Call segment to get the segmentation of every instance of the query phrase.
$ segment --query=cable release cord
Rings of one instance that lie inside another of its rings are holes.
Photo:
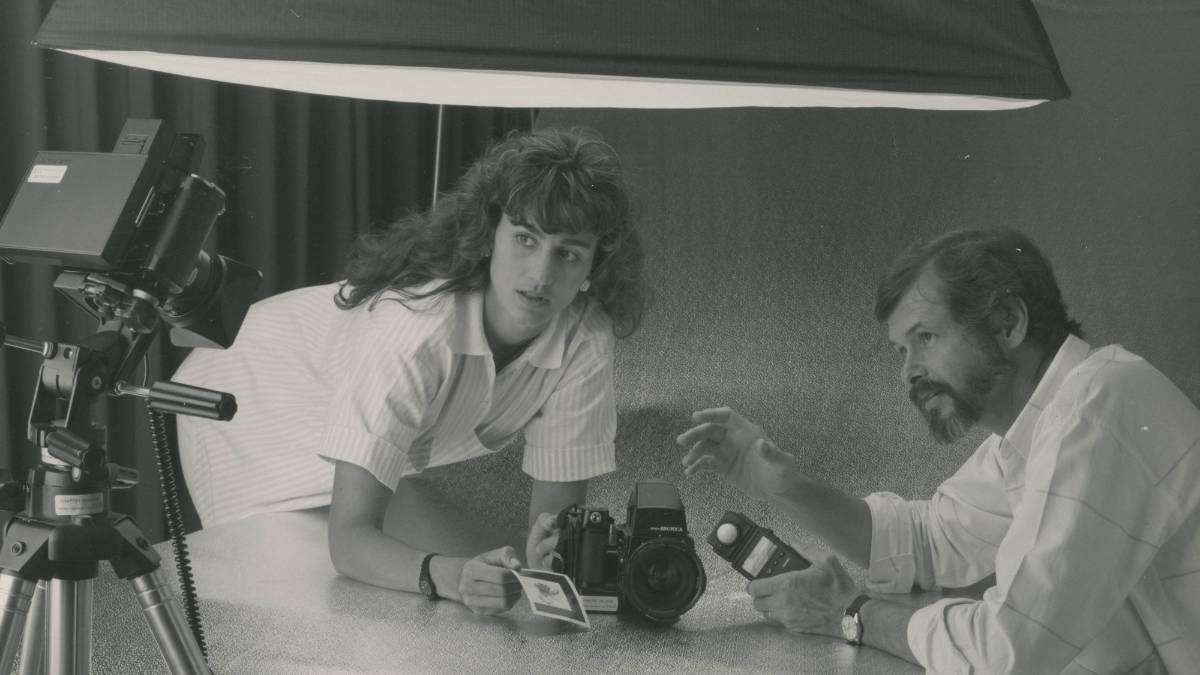
[[[172,543],[178,576],[180,581],[184,608],[187,620],[204,658],[208,658],[193,576],[185,539],[183,512],[176,478],[177,474],[167,436],[165,416],[162,412],[152,409],[147,401],[147,408],[160,479],[167,532]]]

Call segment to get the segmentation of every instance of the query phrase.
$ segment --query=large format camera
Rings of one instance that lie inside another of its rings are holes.
[[[594,612],[632,611],[654,621],[666,623],[674,622],[694,605],[705,590],[706,578],[702,564],[695,552],[692,538],[688,535],[682,502],[674,486],[664,481],[645,480],[637,482],[630,496],[626,523],[617,526],[606,508],[574,505],[567,507],[558,515],[559,537],[553,570],[566,574],[576,585],[586,610]]]
[[[261,279],[259,271],[224,256],[210,257],[201,247],[224,208],[225,195],[218,187],[194,174],[203,151],[203,138],[195,134],[175,134],[163,119],[129,119],[123,127],[111,153],[40,151],[7,210],[0,228],[0,259],[63,267],[54,285],[90,314],[133,335],[152,335],[163,321],[170,327],[171,342],[182,347],[226,348],[232,344]],[[118,380],[128,375],[129,368],[120,368]]]

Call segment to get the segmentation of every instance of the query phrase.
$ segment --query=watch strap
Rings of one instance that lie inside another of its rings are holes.
[[[863,594],[856,597],[847,608],[845,612],[845,616],[852,619],[855,623],[857,627],[857,636],[853,639],[847,641],[854,645],[861,645],[864,633],[864,625],[861,619],[860,610],[871,598],[868,594]]]
[[[421,563],[419,577],[419,587],[422,593],[426,595],[429,599],[438,599],[439,597],[437,590],[432,578],[430,567],[431,560],[437,553],[428,553],[423,559]]]

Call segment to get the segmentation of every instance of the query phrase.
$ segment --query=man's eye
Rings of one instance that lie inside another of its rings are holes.
[[[936,337],[933,333],[929,332],[922,332],[917,335],[919,339],[923,345],[930,345],[935,341]]]

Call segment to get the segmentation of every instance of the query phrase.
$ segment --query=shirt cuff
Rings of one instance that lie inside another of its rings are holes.
[[[614,471],[616,467],[615,454],[615,444],[610,442],[588,446],[569,448],[551,448],[526,445],[523,458],[522,470],[536,480],[556,482],[563,482],[583,480]]]
[[[328,429],[321,445],[323,449],[318,456],[328,461],[344,461],[365,469],[390,490],[394,490],[401,478],[412,471],[408,450],[416,436],[415,430],[405,428],[392,440],[383,439],[362,429],[335,426]]]
[[[916,610],[911,616],[907,627],[906,638],[909,646],[919,664],[931,672],[974,672],[973,667],[959,650],[950,634],[949,627],[951,620],[950,613],[971,609],[962,606],[973,604],[978,601],[960,598],[941,599],[933,604]],[[960,616],[953,619],[961,624],[970,625],[970,620],[966,617]]]
[[[912,590],[915,577],[915,566],[912,535],[909,525],[909,504],[897,495],[888,491],[870,494],[864,500],[871,511],[872,534],[869,566],[867,572],[867,585],[870,592],[887,593],[907,593]]]

